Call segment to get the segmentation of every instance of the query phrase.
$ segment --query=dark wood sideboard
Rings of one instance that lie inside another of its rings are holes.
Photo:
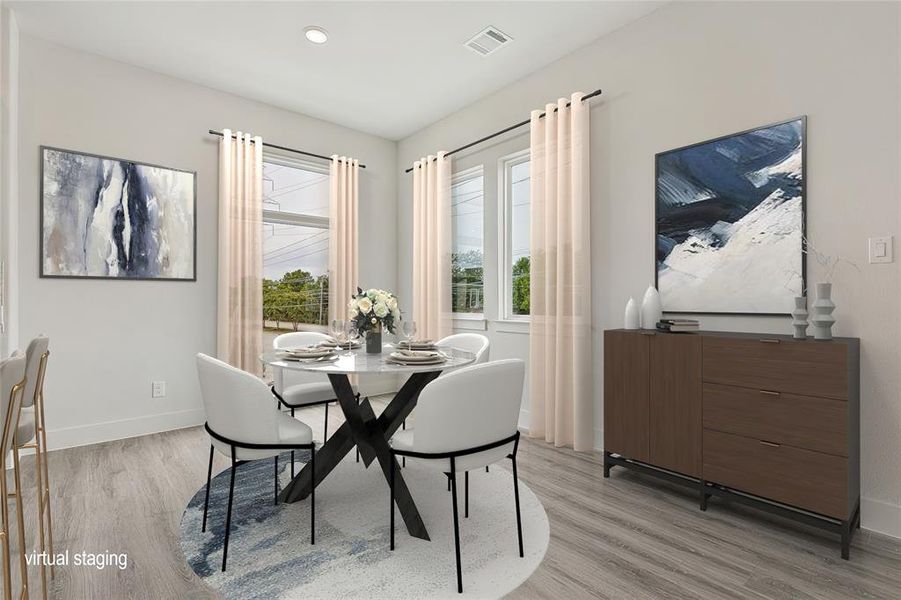
[[[796,340],[790,336],[719,332],[673,334],[647,330],[607,330],[604,339],[604,477],[614,465],[627,467],[697,488],[701,510],[705,510],[710,496],[723,496],[840,534],[842,558],[848,559],[851,536],[859,521],[859,339],[841,337],[830,341]]]

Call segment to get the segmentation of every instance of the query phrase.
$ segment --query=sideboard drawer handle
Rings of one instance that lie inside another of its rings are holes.
[[[777,397],[781,395],[781,393],[777,391],[765,390],[760,390],[760,393],[764,395],[775,396]]]
[[[782,341],[781,340],[774,338],[763,338],[759,340],[761,343],[778,344]]]
[[[777,448],[781,447],[781,444],[776,443],[763,440],[759,440],[759,443],[766,446]]]

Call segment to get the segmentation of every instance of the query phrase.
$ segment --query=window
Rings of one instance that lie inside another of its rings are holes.
[[[263,224],[262,239],[263,261],[263,310],[264,330],[273,337],[282,331],[315,330],[324,328],[328,322],[329,182],[328,167],[309,164],[279,156],[265,155],[263,165]],[[263,345],[270,345],[267,339]]]
[[[452,305],[454,313],[465,313],[482,314],[484,307],[484,272],[483,249],[484,235],[483,231],[484,217],[484,182],[482,166],[460,172],[454,176],[451,187],[452,225],[453,242],[452,257]]]
[[[504,288],[502,313],[505,319],[525,319],[530,313],[529,297],[530,273],[530,169],[529,152],[526,150],[502,159],[504,187],[503,210],[503,260]]]

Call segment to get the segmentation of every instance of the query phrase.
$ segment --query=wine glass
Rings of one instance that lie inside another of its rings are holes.
[[[403,333],[406,339],[408,349],[412,349],[412,343],[417,331],[416,322],[411,320],[404,320],[402,327]]]
[[[352,321],[347,321],[345,325],[345,331],[344,331],[347,342],[347,347],[348,351],[345,355],[352,356],[353,354],[353,349],[355,341],[359,338],[359,332],[354,322]]]
[[[345,322],[341,319],[332,319],[330,326],[330,332],[335,341],[340,345],[341,341],[341,337],[344,332],[345,328]]]

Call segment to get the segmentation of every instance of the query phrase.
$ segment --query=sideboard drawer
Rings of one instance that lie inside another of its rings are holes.
[[[703,341],[703,380],[708,382],[781,392],[842,399],[847,399],[849,394],[848,367],[848,346],[840,341],[793,340],[789,338],[771,338],[763,334],[759,337],[732,337],[705,335]]]
[[[705,383],[703,387],[703,424],[705,428],[805,449],[848,457],[847,413],[848,402],[829,398],[821,398]]]
[[[703,479],[745,492],[758,495],[793,506],[836,518],[846,519],[848,515],[848,497],[847,482],[848,462],[846,458],[772,443],[751,438],[705,429],[703,436]]]

